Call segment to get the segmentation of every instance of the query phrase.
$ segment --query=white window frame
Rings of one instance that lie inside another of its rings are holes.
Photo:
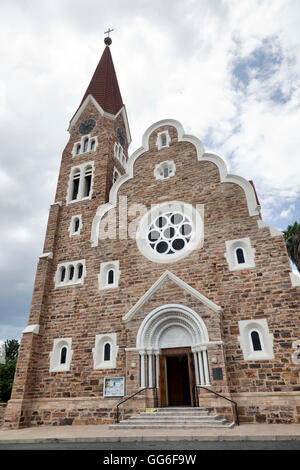
[[[251,336],[253,332],[257,332],[258,334],[259,339],[261,347],[261,350],[258,351],[263,351],[264,349],[263,339],[262,336],[261,331],[257,328],[251,328],[253,329],[249,330],[249,341],[251,350],[253,353],[257,352],[259,352],[254,350],[253,341]]]
[[[158,131],[157,136],[156,145],[159,151],[160,150],[163,148],[165,148],[169,147],[171,140],[168,130],[163,131],[159,132]],[[166,144],[164,145],[162,145],[162,135],[165,135],[166,139]]]
[[[81,140],[74,143],[72,151],[72,156],[73,158],[83,154],[96,151],[96,150],[98,146],[98,136],[93,136],[93,138],[90,134],[86,134],[81,137]],[[85,138],[86,139],[88,139],[88,143],[87,150],[83,152]],[[92,142],[95,141],[95,145],[93,151],[91,148]],[[77,153],[77,148],[79,144],[80,146],[80,152]]]
[[[82,201],[87,200],[91,200],[93,192],[94,174],[94,161],[91,161],[72,167],[70,172],[69,181],[67,192],[66,203],[71,204]],[[85,180],[85,173],[90,166],[92,171],[91,180],[91,184],[89,194],[88,196],[83,196],[84,192]],[[74,175],[78,170],[80,173],[79,182],[79,186],[77,195],[77,199],[72,199],[73,187],[73,181]]]
[[[98,275],[98,284],[99,290],[104,290],[109,289],[118,288],[120,276],[119,264],[119,260],[114,260],[116,261],[111,261],[103,263],[101,263],[100,268],[100,272]],[[114,270],[114,283],[112,284],[108,284],[108,273],[110,270]]]
[[[82,226],[82,215],[80,214],[78,214],[73,216],[72,215],[70,225],[68,230],[69,230],[70,237],[71,237],[75,236],[80,235],[81,230]],[[75,223],[76,219],[79,219],[79,227],[77,232],[75,232]]]
[[[270,334],[268,326],[267,319],[253,319],[249,320],[243,320],[238,322],[240,334],[238,338],[244,356],[244,360],[248,361],[252,361],[267,360],[274,359],[273,344],[273,334]],[[259,335],[262,350],[254,351],[251,335],[252,331],[257,331]]]
[[[61,372],[70,370],[70,366],[72,358],[73,352],[71,348],[72,342],[72,338],[58,338],[54,339],[52,352],[51,350],[50,355],[50,372]],[[66,362],[63,364],[60,363],[61,353],[63,347],[67,347]]]
[[[244,237],[246,238],[225,241],[226,251],[224,254],[228,264],[229,270],[232,271],[247,269],[255,267],[255,249],[251,247],[251,242],[249,237]],[[241,248],[243,250],[245,262],[243,263],[238,263],[237,256],[237,249]]]
[[[194,250],[203,246],[204,232],[203,213],[200,214],[199,209],[200,207],[194,208],[191,204],[187,204],[181,201],[171,201],[153,206],[151,210],[142,217],[136,233],[136,240],[138,248],[143,255],[151,261],[161,263],[170,263],[175,262],[189,255]],[[173,254],[159,254],[149,246],[148,237],[149,227],[158,216],[168,212],[178,211],[186,215],[192,223],[194,229],[190,241],[186,244],[185,248]],[[202,204],[201,209],[203,209]]]
[[[117,142],[115,142],[114,145],[114,155],[115,157],[122,165],[124,168],[126,165],[126,159],[125,157],[124,150],[121,144]]]
[[[112,369],[116,368],[116,362],[118,350],[117,341],[117,333],[105,333],[103,334],[96,335],[95,340],[95,346],[92,350],[93,354],[93,365],[94,369]],[[111,347],[110,353],[110,361],[104,361],[104,348],[107,343],[109,343]]]
[[[165,161],[155,165],[154,174],[155,178],[158,180],[166,180],[174,176],[175,175],[176,167],[174,161]],[[164,176],[164,172],[165,168],[168,168],[168,176]]]
[[[121,176],[121,174],[116,167],[114,167],[113,174],[112,182],[113,184],[116,183]],[[117,174],[116,181],[115,178],[115,174]]]
[[[81,285],[84,283],[84,279],[86,275],[85,259],[68,262],[59,263],[54,277],[55,288],[72,286],[73,285]],[[81,278],[78,278],[78,270],[80,264],[83,266],[83,270]],[[69,278],[69,273],[72,266],[74,267],[74,274],[71,280]],[[63,281],[61,281],[61,272],[64,267],[66,271],[65,277]]]

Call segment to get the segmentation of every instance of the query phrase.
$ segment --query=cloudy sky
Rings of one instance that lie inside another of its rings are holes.
[[[27,322],[37,261],[42,251],[49,207],[53,203],[62,151],[68,139],[68,124],[80,102],[102,53],[104,32],[109,27],[113,28],[111,49],[123,99],[126,105],[132,134],[131,152],[140,146],[142,134],[152,123],[165,118],[178,119],[187,132],[202,139],[206,150],[217,153],[226,160],[230,172],[254,180],[265,221],[282,230],[296,220],[300,222],[300,58],[300,0],[11,0],[1,0],[0,11],[0,133],[1,137],[0,200],[2,223],[0,234],[0,339],[19,338]]]

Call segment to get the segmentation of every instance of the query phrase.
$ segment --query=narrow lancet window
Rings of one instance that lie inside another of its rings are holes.
[[[110,343],[106,343],[104,346],[104,361],[110,361],[111,359],[111,345]]]
[[[242,264],[246,262],[245,261],[244,250],[242,248],[238,248],[236,251],[236,255],[238,264]]]
[[[80,264],[78,266],[78,271],[77,275],[78,279],[82,279],[81,278],[83,274],[83,266],[84,265]]]
[[[114,284],[114,270],[112,269],[108,271],[108,284]]]
[[[92,176],[92,168],[90,167],[88,167],[85,172],[84,183],[84,197],[88,197],[90,195]]]
[[[72,200],[76,200],[78,196],[79,187],[80,175],[80,171],[78,170],[74,173],[73,177],[73,181],[72,196]]]
[[[80,223],[80,219],[78,218],[77,217],[74,221],[74,233],[77,233],[79,231]]]
[[[252,331],[251,334],[251,339],[254,352],[255,351],[262,351],[262,347],[260,339],[260,336],[258,332],[259,331]]]
[[[64,364],[66,363],[67,351],[67,347],[64,346],[61,350],[60,357],[60,364]]]
[[[63,267],[61,270],[61,275],[60,280],[62,283],[65,279],[66,269]]]
[[[83,152],[87,152],[88,148],[89,140],[87,137],[84,141],[83,148]]]
[[[69,280],[72,280],[74,276],[74,266],[72,265],[69,270]]]

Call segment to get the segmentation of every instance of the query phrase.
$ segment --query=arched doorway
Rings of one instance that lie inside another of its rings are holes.
[[[209,340],[207,329],[201,317],[194,311],[188,307],[176,304],[168,304],[155,309],[147,315],[141,324],[138,332],[136,346],[140,354],[140,387],[157,387],[159,391],[159,406],[190,406],[194,404],[194,398],[193,389],[195,384],[209,383],[209,378],[206,351],[206,347],[201,345],[207,344]]]

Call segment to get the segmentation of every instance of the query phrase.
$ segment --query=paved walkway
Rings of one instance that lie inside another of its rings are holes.
[[[176,429],[172,430],[163,428],[155,430],[147,430],[111,429],[106,425],[57,426],[44,426],[27,428],[15,430],[4,430],[0,428],[0,444],[11,443],[25,443],[66,442],[113,442],[152,441],[197,440],[205,441],[220,440],[236,441],[239,440],[300,440],[300,424],[242,424],[230,429],[207,428],[189,429]]]

